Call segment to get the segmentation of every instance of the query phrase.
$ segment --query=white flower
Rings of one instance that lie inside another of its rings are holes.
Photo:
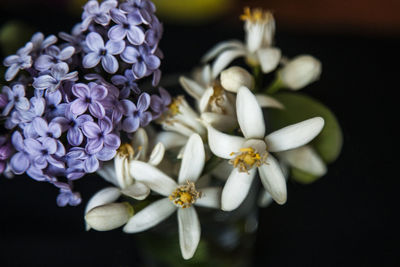
[[[232,92],[236,93],[240,87],[244,86],[250,89],[253,89],[254,85],[254,79],[253,77],[248,71],[241,67],[237,66],[233,66],[221,72],[220,78],[222,87],[226,90]]]
[[[231,173],[224,187],[222,194],[222,209],[229,211],[237,208],[242,202],[247,195],[251,184],[256,173],[256,166],[259,171],[261,180],[265,188],[272,196],[275,201],[280,204],[285,204],[287,196],[285,179],[277,161],[269,152],[278,152],[296,148],[301,146],[309,142],[319,134],[323,127],[324,121],[321,117],[317,117],[295,124],[286,127],[272,133],[265,137],[265,127],[263,115],[261,108],[258,104],[255,96],[246,87],[241,87],[238,92],[236,103],[237,114],[241,132],[243,133],[244,137],[232,136],[218,131],[212,127],[208,125],[208,140],[211,151],[217,156],[222,158],[229,159],[231,164],[235,167]]]
[[[235,111],[235,106],[237,89],[242,86],[250,86],[254,83],[253,78],[245,69],[235,66],[226,70],[221,73],[221,82],[217,79],[210,79],[210,68],[207,64],[199,73],[197,80],[194,80],[184,76],[180,77],[180,82],[185,91],[196,100],[201,119],[205,124],[209,124],[221,131],[227,131],[231,130],[237,126],[237,117]],[[256,95],[257,99],[262,107],[275,108],[283,108],[283,105],[276,100],[266,95]]]
[[[190,136],[194,133],[197,133],[202,136],[206,135],[206,130],[202,123],[200,118],[198,114],[192,109],[183,96],[178,96],[173,99],[171,103],[168,107],[168,111],[162,116],[158,122],[162,125],[163,129],[167,131],[172,131],[181,134],[185,136]]]
[[[245,21],[246,44],[236,40],[223,42],[217,45],[202,58],[203,62],[206,62],[216,57],[217,57],[212,66],[212,77],[217,77],[222,70],[226,68],[233,60],[239,57],[245,57],[248,63],[253,66],[261,66],[262,73],[268,73],[274,70],[279,63],[281,57],[281,53],[280,49],[273,47],[273,38],[275,30],[275,22],[272,13],[258,9],[250,10],[249,8],[245,8],[244,14],[240,18]]]
[[[107,163],[101,168],[97,172],[107,181],[114,184],[117,187],[107,187],[97,192],[89,201],[85,210],[85,214],[97,207],[114,202],[123,194],[138,200],[143,200],[150,194],[150,188],[143,183],[137,181],[132,177],[129,163],[133,160],[139,160],[146,161],[154,166],[156,166],[162,161],[165,150],[163,144],[159,143],[155,146],[150,155],[147,154],[148,146],[148,137],[144,129],[139,128],[134,135],[131,144],[124,144],[120,146],[113,161]],[[90,230],[90,225],[87,223],[86,230]]]
[[[194,254],[200,240],[200,225],[197,213],[193,205],[216,208],[220,208],[220,189],[211,187],[198,190],[195,184],[202,173],[205,162],[205,153],[203,143],[201,137],[197,134],[193,134],[189,139],[185,147],[181,166],[178,179],[178,184],[167,175],[150,164],[135,160],[130,163],[133,175],[137,180],[147,184],[151,189],[165,197],[151,204],[136,214],[128,221],[123,230],[128,233],[135,233],[144,231],[156,225],[167,218],[175,211],[177,210],[179,231],[179,240],[182,254],[184,259],[190,259]]]
[[[279,72],[279,77],[284,87],[294,90],[298,90],[319,79],[321,72],[321,62],[317,59],[309,55],[300,55],[289,61]]]
[[[124,202],[125,203],[111,203],[96,207],[90,210],[85,216],[85,220],[87,224],[92,228],[98,231],[108,231],[119,227],[125,224],[133,214],[133,210],[132,206],[128,203]]]

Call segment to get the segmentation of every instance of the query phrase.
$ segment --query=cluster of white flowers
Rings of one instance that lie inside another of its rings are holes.
[[[321,63],[311,56],[300,56],[290,60],[282,58],[280,49],[273,46],[275,23],[271,12],[246,9],[241,18],[245,20],[246,42],[232,41],[221,43],[204,56],[204,62],[217,58],[211,65],[207,64],[194,73],[193,77],[180,77],[180,84],[195,101],[195,107],[191,106],[184,96],[176,96],[171,102],[166,113],[158,120],[164,131],[156,132],[150,127],[138,130],[133,137],[131,144],[122,144],[113,161],[102,167],[98,174],[116,186],[103,189],[94,195],[87,205],[85,217],[88,229],[92,228],[101,231],[110,230],[123,226],[123,232],[134,233],[144,231],[158,224],[177,211],[180,247],[184,259],[192,259],[200,240],[200,224],[195,206],[218,209],[228,212],[237,209],[249,194],[250,188],[258,172],[263,188],[259,197],[260,206],[265,206],[273,200],[279,204],[283,204],[287,201],[286,178],[286,165],[308,170],[311,174],[322,175],[327,171],[325,165],[308,143],[320,133],[324,126],[324,119],[320,117],[311,118],[266,134],[266,123],[263,113],[263,108],[285,109],[279,101],[266,94],[255,94],[255,77],[242,67],[237,66],[227,67],[236,57],[244,57],[251,67],[259,67],[264,74],[275,70],[281,85],[287,88],[297,90],[316,80],[321,73]],[[161,196],[136,213],[129,202],[116,202],[123,195],[138,201],[145,199],[152,192],[152,196]],[[225,182],[222,186],[215,186],[210,177],[222,178]]]

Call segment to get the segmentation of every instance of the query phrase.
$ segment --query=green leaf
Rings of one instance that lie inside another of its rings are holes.
[[[285,110],[272,109],[268,111],[268,124],[271,126],[272,130],[277,130],[283,127],[317,116],[323,117],[325,121],[325,126],[321,132],[311,143],[318,153],[326,163],[330,163],[336,160],[341,151],[343,140],[341,128],[334,114],[330,110],[330,109],[318,101],[308,96],[299,93],[282,92],[273,96],[285,106]]]
[[[316,176],[306,172],[297,168],[292,167],[291,170],[291,177],[296,181],[303,184],[310,184],[321,178],[320,176]]]

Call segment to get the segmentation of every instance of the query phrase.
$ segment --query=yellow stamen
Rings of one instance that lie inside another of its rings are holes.
[[[134,158],[133,157],[135,153],[133,148],[130,144],[126,143],[125,143],[121,145],[117,150],[118,155],[122,157],[128,157],[130,160]]]
[[[187,181],[187,185],[181,185],[176,188],[169,197],[170,200],[177,206],[183,208],[187,208],[189,207],[196,202],[197,199],[201,197],[201,192],[196,191],[195,184],[192,182]]]
[[[169,111],[169,115],[172,116],[174,116],[178,114],[179,112],[180,114],[179,107],[180,106],[182,99],[183,98],[179,96],[175,98],[174,98],[171,103],[168,107]]]
[[[269,11],[264,11],[260,8],[256,8],[251,10],[249,7],[245,7],[244,9],[244,13],[240,16],[240,19],[243,21],[258,22],[262,22],[260,21],[266,22],[272,19],[273,17],[272,13]]]
[[[247,147],[249,148],[241,148],[238,153],[233,152],[229,154],[232,156],[235,155],[237,156],[229,161],[234,167],[239,169],[239,172],[247,172],[247,174],[249,170],[255,166],[258,167],[265,163],[268,154],[266,151],[262,156],[251,147]]]

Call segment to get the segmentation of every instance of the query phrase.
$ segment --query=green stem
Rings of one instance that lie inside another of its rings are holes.
[[[253,67],[253,73],[255,84],[255,86],[254,91],[257,92],[261,90],[263,81],[263,74],[261,70],[261,67],[258,65]]]
[[[279,91],[279,90],[283,88],[283,85],[280,78],[279,77],[275,77],[277,78],[270,84],[268,88],[266,88],[264,92],[270,95],[274,94]]]

